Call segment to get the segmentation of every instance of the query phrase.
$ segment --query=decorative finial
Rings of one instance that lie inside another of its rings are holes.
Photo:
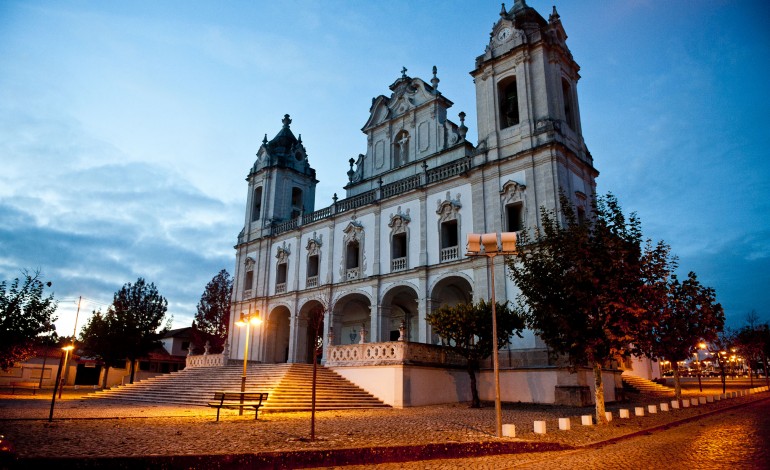
[[[283,119],[282,122],[284,127],[288,128],[292,121],[289,114],[285,114]]]
[[[353,181],[353,177],[355,174],[355,173],[353,169],[354,162],[355,162],[353,158],[350,158],[349,160],[350,168],[347,174],[349,178],[349,182],[351,182]]]
[[[268,143],[267,134],[265,134],[262,142],[263,144],[267,144]]]
[[[407,73],[407,69],[406,67],[402,67],[401,74],[402,72],[402,77],[400,78],[407,78],[406,71]]]
[[[440,80],[437,76],[437,67],[434,65],[432,70],[433,74],[433,78],[431,79],[431,83],[433,87],[435,93],[438,93],[438,90],[437,90]]]
[[[338,200],[338,197],[336,193],[335,194],[334,192],[333,197],[334,204],[336,204]]]
[[[465,126],[464,122],[466,115],[462,110],[458,115],[459,116],[461,125],[458,128],[458,133],[461,138],[461,139],[465,140],[466,135],[468,130],[467,126]]]
[[[500,16],[503,17],[507,15],[507,11],[505,7],[505,3],[502,3],[501,11],[500,12]]]
[[[554,22],[560,19],[560,16],[557,11],[555,5],[554,5],[552,9],[552,12],[550,16],[549,17],[549,22],[553,23]]]
[[[302,143],[302,139],[301,134],[299,134],[298,139],[298,143]]]

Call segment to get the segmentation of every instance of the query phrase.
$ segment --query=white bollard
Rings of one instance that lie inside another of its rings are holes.
[[[706,404],[707,402],[706,397],[700,396],[702,397],[698,397],[699,404]]]
[[[546,421],[534,421],[534,433],[539,434],[545,434],[546,432]]]
[[[657,406],[655,405],[648,405],[648,413],[651,414],[656,414],[657,412]]]
[[[612,412],[608,411],[606,411],[605,414],[607,422],[611,422],[613,418]]]
[[[643,407],[635,407],[635,416],[644,416],[645,412]]]
[[[698,406],[699,402],[697,398],[691,398],[690,401],[692,406]]]
[[[515,425],[513,424],[503,424],[502,427],[502,433],[504,437],[515,437]]]
[[[571,423],[570,418],[559,418],[559,430],[568,431],[571,429]]]
[[[735,392],[735,391],[731,393],[731,398],[736,398],[738,397],[737,392]]]
[[[713,396],[713,400],[716,402],[721,400],[721,396],[718,394],[717,394]]]
[[[585,426],[589,426],[593,425],[592,415],[582,415],[581,418],[581,424]]]
[[[729,398],[728,394],[723,393],[719,395],[721,401],[722,400]]]
[[[629,417],[629,410],[627,409],[620,409],[619,412],[619,418],[624,419],[630,418]]]
[[[690,401],[686,399],[685,398],[682,402],[682,407],[685,408],[691,407],[690,406]]]
[[[680,408],[680,404],[678,400],[672,400],[671,403],[671,408],[674,409],[678,409]]]
[[[661,411],[664,412],[668,412],[669,410],[669,404],[667,403],[661,403],[659,406]]]
[[[709,403],[713,403],[714,401],[714,397],[710,395],[711,396],[704,397],[706,398],[706,402]]]

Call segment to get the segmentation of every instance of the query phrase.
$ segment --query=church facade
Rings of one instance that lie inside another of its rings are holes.
[[[244,225],[237,242],[233,306],[228,344],[231,359],[242,359],[248,339],[248,360],[266,363],[312,362],[313,339],[310,313],[320,308],[326,312],[323,321],[323,362],[377,395],[378,371],[391,366],[388,382],[418,382],[417,377],[407,378],[404,367],[422,365],[427,375],[437,374],[433,360],[392,359],[396,347],[408,347],[420,357],[440,357],[430,346],[441,342],[424,317],[439,306],[489,299],[494,288],[498,301],[514,300],[518,291],[507,275],[503,258],[465,257],[465,241],[468,233],[511,232],[538,226],[539,208],[556,209],[560,190],[570,197],[581,212],[588,209],[598,174],[582,137],[577,88],[579,68],[566,44],[566,35],[555,7],[547,20],[521,0],[508,10],[504,6],[471,75],[476,89],[477,142],[470,142],[463,112],[451,114],[452,101],[440,92],[436,66],[426,80],[408,75],[405,68],[385,93],[374,98],[363,131],[366,136],[366,152],[350,159],[344,198],[335,197],[333,205],[316,209],[314,199],[317,180],[300,136],[293,134],[291,117],[285,114],[280,131],[269,141],[266,135],[247,177],[248,187]],[[521,371],[537,371],[540,382],[548,384],[547,399],[532,391],[530,401],[564,402],[552,388],[585,388],[590,384],[554,365],[543,342],[527,330],[501,353],[501,366],[513,382]],[[263,322],[250,330],[250,338],[233,323],[241,316],[258,313]],[[425,403],[412,397],[419,389],[386,399],[401,405]],[[489,266],[495,270],[495,286],[490,286]],[[456,373],[448,381],[462,380]]]

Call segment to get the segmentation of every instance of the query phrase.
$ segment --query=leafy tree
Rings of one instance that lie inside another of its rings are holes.
[[[498,339],[494,341],[492,331],[492,304],[481,299],[477,304],[462,303],[452,307],[445,305],[427,315],[426,319],[436,333],[449,342],[449,346],[456,352],[467,359],[467,369],[470,379],[472,398],[471,408],[479,408],[481,405],[477,389],[475,372],[479,369],[479,362],[491,356],[494,342],[499,349],[507,345],[511,336],[515,334],[521,336],[520,332],[524,327],[524,321],[508,307],[507,303],[496,303]]]
[[[36,341],[40,339],[49,339],[55,338],[54,315],[57,305],[52,294],[44,298],[44,287],[51,287],[51,282],[43,283],[39,278],[41,273],[37,271],[32,274],[24,271],[22,279],[17,278],[9,284],[5,281],[0,282],[0,370],[8,370],[17,362],[24,361],[33,354]]]
[[[727,327],[723,331],[719,332],[716,339],[709,344],[709,352],[711,352],[714,362],[720,371],[720,375],[723,387],[723,393],[726,393],[726,378],[730,365],[730,360],[735,349],[736,335],[734,331]]]
[[[691,357],[696,353],[700,342],[714,342],[717,338],[718,332],[722,330],[725,319],[723,310],[720,304],[716,302],[714,290],[700,284],[695,273],[690,272],[685,280],[680,282],[676,275],[672,275],[666,283],[667,289],[665,300],[652,314],[658,317],[658,323],[654,328],[648,352],[649,356],[656,359],[666,358],[671,362],[674,373],[676,399],[681,401],[681,388],[678,361]]]
[[[228,272],[223,269],[207,284],[199,302],[197,306],[197,311],[193,325],[192,342],[197,346],[202,346],[208,341],[212,348],[213,352],[220,352],[227,337],[227,331],[230,315],[230,306],[233,281]]]
[[[602,367],[611,360],[642,352],[632,344],[646,340],[645,333],[651,331],[655,319],[646,313],[646,304],[654,293],[645,283],[645,275],[658,279],[664,269],[657,268],[649,273],[643,272],[644,263],[665,259],[665,253],[643,253],[641,245],[642,234],[639,219],[633,214],[626,219],[616,198],[611,193],[592,202],[592,213],[587,217],[578,217],[575,208],[563,193],[560,197],[560,213],[541,208],[541,225],[530,237],[525,231],[520,238],[518,254],[509,263],[511,276],[521,291],[517,299],[518,307],[525,317],[528,327],[535,331],[556,354],[565,355],[571,367],[591,366],[594,372],[596,417],[598,423],[606,423],[602,374]],[[650,250],[662,249],[660,244]]]
[[[766,324],[759,324],[759,317],[756,311],[752,310],[747,314],[746,321],[746,325],[736,333],[736,345],[737,349],[742,356],[746,358],[749,369],[751,380],[751,386],[753,386],[753,378],[752,371],[758,374],[759,363],[766,364],[766,351],[770,345],[770,333],[768,333],[770,327]]]
[[[115,319],[120,336],[121,345],[131,363],[130,376],[130,384],[134,381],[136,360],[147,355],[161,344],[160,339],[170,328],[170,318],[162,329],[167,309],[167,300],[159,294],[154,283],[147,284],[141,276],[134,284],[126,283],[114,296],[113,302],[110,308]]]
[[[127,347],[121,336],[122,332],[122,326],[118,324],[114,310],[110,308],[105,315],[100,311],[94,311],[91,317],[81,329],[80,340],[84,353],[101,359],[104,364],[104,372],[102,388],[106,388],[109,370],[115,363],[128,357]]]

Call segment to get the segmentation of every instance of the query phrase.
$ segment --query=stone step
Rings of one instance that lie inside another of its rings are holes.
[[[138,402],[182,404],[204,406],[210,401],[215,390],[240,390],[242,366],[228,365],[229,366],[188,369],[147,379],[136,383],[98,392],[90,396],[101,399],[112,399]],[[258,365],[250,364],[247,369],[247,388],[267,392],[269,396],[263,408],[267,411],[302,411],[311,409],[312,393],[312,365],[296,364]],[[324,366],[318,366],[316,381],[316,409],[320,410],[389,407],[368,393]]]

